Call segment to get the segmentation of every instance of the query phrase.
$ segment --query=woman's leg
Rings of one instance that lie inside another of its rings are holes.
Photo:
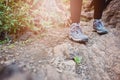
[[[80,42],[84,42],[88,41],[88,36],[84,35],[81,30],[80,27],[79,23],[80,23],[81,10],[82,6],[82,0],[70,0],[70,7],[71,17],[72,23],[70,27],[69,38],[75,41]]]
[[[80,21],[81,12],[82,4],[82,0],[70,0],[70,7],[71,17],[72,23],[79,23]]]
[[[106,0],[94,0],[94,18],[93,27],[97,33],[101,34],[105,34],[108,33],[107,29],[105,28],[103,22],[101,20],[104,9],[105,8]]]
[[[102,18],[102,14],[105,7],[105,4],[106,0],[94,0],[94,19],[101,19]]]

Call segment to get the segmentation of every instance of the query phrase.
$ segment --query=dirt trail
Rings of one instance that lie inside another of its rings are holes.
[[[81,22],[81,25],[84,32],[86,34],[89,36],[89,42],[85,44],[77,43],[72,41],[68,39],[68,32],[69,28],[59,28],[61,27],[55,28],[50,28],[48,29],[43,37],[39,39],[32,39],[35,41],[25,44],[23,44],[19,42],[14,43],[12,46],[6,46],[2,47],[1,45],[2,50],[0,51],[3,57],[3,55],[7,58],[5,62],[7,64],[12,63],[10,62],[15,62],[19,63],[20,66],[24,66],[25,68],[26,69],[31,71],[36,74],[38,79],[35,80],[120,80],[120,45],[119,40],[120,42],[120,36],[119,38],[120,32],[115,28],[109,28],[108,26],[109,34],[103,35],[101,36],[93,32],[92,31],[92,27],[91,21],[89,22]],[[67,55],[72,55],[70,54],[80,56],[82,57],[82,61],[80,65],[76,65],[74,61],[73,60],[65,59],[69,56]]]

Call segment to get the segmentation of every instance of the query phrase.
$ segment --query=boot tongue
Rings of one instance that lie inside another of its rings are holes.
[[[80,24],[78,23],[74,23],[70,26],[72,26],[72,31],[76,31],[77,33],[82,34],[82,29],[81,31]]]
[[[72,23],[73,26],[79,26],[79,23]]]
[[[93,24],[94,24],[98,27],[96,28],[101,28],[102,24],[101,20],[97,19],[95,19]]]

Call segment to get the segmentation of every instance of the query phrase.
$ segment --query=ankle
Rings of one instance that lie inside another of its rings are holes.
[[[71,23],[71,25],[76,26],[80,26],[80,23]]]
[[[95,22],[103,21],[101,19],[94,19],[94,23]]]
[[[76,25],[80,25],[80,23],[74,23],[76,22],[72,23],[71,22],[71,26],[72,24]]]

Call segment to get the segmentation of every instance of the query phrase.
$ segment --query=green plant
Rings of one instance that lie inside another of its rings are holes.
[[[9,40],[8,38],[2,41],[0,39],[0,45],[4,44],[10,41]]]
[[[15,1],[17,0],[11,0],[8,2],[4,0],[0,0],[0,36],[3,32],[8,35],[3,36],[5,37],[11,34],[16,34],[18,35],[24,32],[24,30],[25,32],[27,28],[31,28],[34,24],[32,21],[32,18],[29,13],[30,7],[30,5],[21,0]]]
[[[82,59],[82,57],[80,57],[76,56],[75,58],[74,56],[74,62],[75,60],[76,64],[80,64]]]

